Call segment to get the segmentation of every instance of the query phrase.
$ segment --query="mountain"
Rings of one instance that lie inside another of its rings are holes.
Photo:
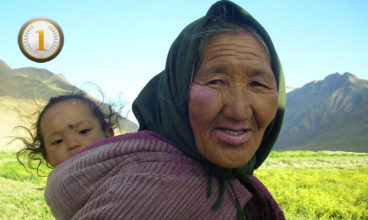
[[[50,97],[75,92],[81,91],[80,89],[72,85],[66,80],[62,74],[55,74],[45,69],[33,68],[32,67],[16,69],[12,69],[4,62],[0,59],[0,150],[8,147],[8,136],[20,136],[17,132],[13,131],[13,128],[20,125],[24,125],[26,123],[21,119],[24,115],[26,116],[39,109]],[[120,125],[120,131],[123,133],[136,131],[138,127],[135,123],[122,117],[119,119]],[[116,133],[120,133],[118,130]]]
[[[56,75],[45,69],[31,68],[12,69],[7,66],[4,62],[0,60],[0,96],[5,96],[15,98],[22,98],[26,99],[30,98],[37,99],[43,99],[63,93],[74,91],[78,91],[79,89],[75,87],[65,80],[62,74]]]
[[[357,77],[350,73],[339,74],[339,73],[328,75],[324,80],[311,82],[286,94],[286,108],[283,126],[274,150],[292,150],[296,149],[305,150],[337,150],[361,152],[368,152],[368,81]]]
[[[300,88],[289,88],[286,97],[286,108],[283,126],[274,150],[336,150],[362,152],[368,152],[368,81],[357,77],[350,73],[339,74],[339,73],[328,75],[324,80],[311,82]],[[19,135],[12,130],[16,126],[21,125],[17,111],[26,114],[34,109],[34,101],[44,100],[57,95],[80,90],[72,85],[60,74],[55,74],[45,69],[34,68],[30,67],[17,69],[12,69],[0,59],[0,150],[9,148],[4,140],[5,136]],[[137,125],[129,120],[121,118],[121,129],[123,133],[137,130]]]
[[[290,87],[286,87],[285,90],[286,93],[288,93],[294,90],[295,88]]]

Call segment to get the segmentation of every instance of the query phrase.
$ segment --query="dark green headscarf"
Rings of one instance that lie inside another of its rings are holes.
[[[261,145],[255,154],[247,164],[237,169],[236,172],[243,176],[247,176],[253,173],[254,169],[258,168],[262,164],[269,154],[278,136],[281,126],[284,112],[285,100],[285,87],[283,74],[279,60],[270,38],[262,26],[249,14],[237,5],[229,1],[220,1],[212,5],[206,15],[190,24],[183,30],[171,46],[168,56],[165,69],[153,78],[145,87],[133,103],[133,111],[140,125],[139,130],[151,130],[158,133],[172,141],[175,147],[179,149],[190,157],[195,159],[200,162],[206,167],[213,167],[217,170],[217,174],[221,180],[221,173],[233,173],[235,171],[217,167],[202,156],[197,149],[189,120],[188,108],[189,88],[191,84],[193,67],[198,59],[197,53],[200,42],[200,34],[211,20],[220,17],[225,17],[229,22],[241,27],[249,26],[262,37],[267,46],[271,56],[271,66],[276,80],[278,91],[278,107],[276,115],[266,130]]]

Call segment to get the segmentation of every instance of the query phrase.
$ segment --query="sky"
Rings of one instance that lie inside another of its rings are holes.
[[[46,69],[56,74],[62,74],[70,83],[97,95],[96,86],[100,87],[106,97],[112,100],[123,99],[128,109],[134,99],[149,80],[163,70],[169,48],[174,40],[185,26],[204,15],[209,8],[215,1],[205,0],[152,0],[140,1],[112,0],[108,1],[86,0],[73,1],[19,0],[2,0],[0,11],[0,58],[12,68],[33,67]],[[363,79],[368,79],[368,0],[317,0],[301,1],[285,0],[277,1],[255,0],[233,0],[261,23],[271,37],[279,56],[284,72],[287,87],[297,88],[313,80],[321,80],[329,74],[349,72]],[[59,24],[64,34],[64,46],[57,58],[45,63],[37,63],[27,59],[20,51],[17,41],[19,31],[23,24],[30,19],[39,16],[44,16],[52,19]],[[131,112],[127,117],[134,119]],[[89,81],[97,85],[92,87]]]

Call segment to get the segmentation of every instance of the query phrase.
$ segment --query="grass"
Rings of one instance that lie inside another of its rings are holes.
[[[254,173],[269,189],[284,212],[287,219],[368,219],[368,154],[341,152],[288,151],[290,152],[273,152],[263,165]],[[43,194],[46,178],[27,172],[17,161],[13,153],[0,152],[0,219],[53,219],[51,212],[44,201]]]
[[[0,219],[53,219],[50,211],[44,201],[43,196],[43,187],[40,187],[29,182],[21,182],[8,179],[0,177],[0,183],[1,187],[0,192],[1,195],[0,200]]]
[[[323,152],[298,151],[294,152],[272,152],[269,159],[254,173],[268,188],[284,212],[287,219],[368,219],[368,154],[362,154],[343,152]]]
[[[46,181],[46,177],[41,177],[36,175],[35,172],[28,172],[19,164],[15,157],[14,153],[0,152],[0,219],[54,219],[49,209],[44,200],[43,195]]]

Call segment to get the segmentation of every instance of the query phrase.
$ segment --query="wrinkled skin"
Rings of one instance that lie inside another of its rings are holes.
[[[228,168],[237,168],[246,164],[256,152],[261,143],[265,130],[276,114],[278,99],[276,81],[270,65],[270,58],[264,46],[251,34],[245,31],[238,33],[221,33],[210,39],[205,48],[200,67],[196,73],[190,90],[189,105],[189,118],[198,151],[209,161],[221,167]]]

